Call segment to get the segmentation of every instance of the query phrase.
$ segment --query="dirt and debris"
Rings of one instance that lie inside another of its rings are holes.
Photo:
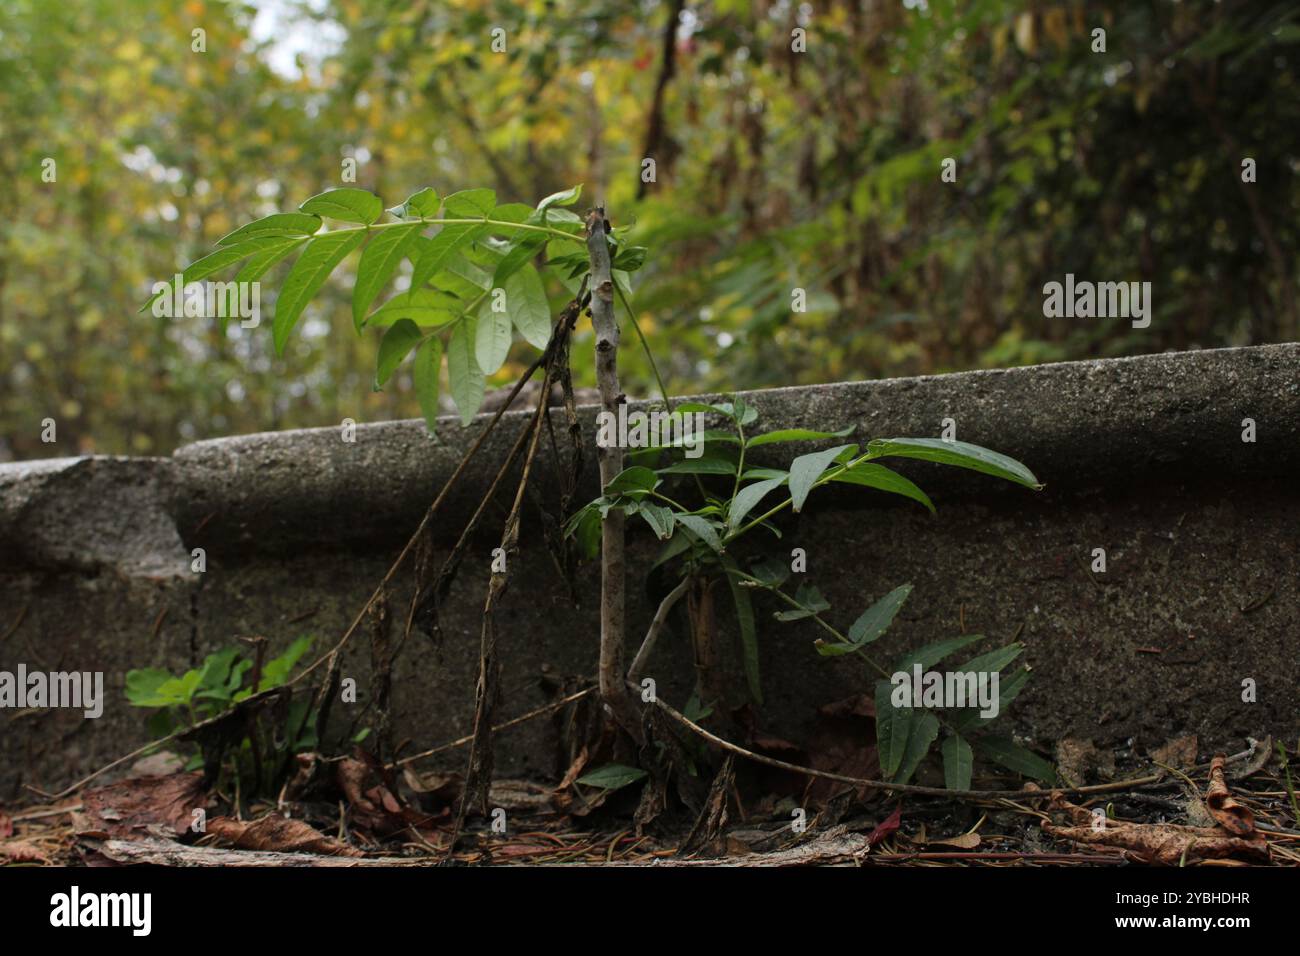
[[[1026,784],[1018,797],[954,798],[853,790],[819,793],[821,810],[792,814],[812,789],[791,787],[762,766],[730,757],[719,765],[698,814],[663,813],[639,834],[632,816],[641,786],[592,792],[572,775],[559,786],[529,781],[493,781],[491,818],[472,818],[453,844],[453,810],[464,792],[459,774],[420,773],[408,765],[401,773],[363,751],[332,760],[315,755],[303,764],[325,767],[300,799],[257,800],[235,806],[228,795],[204,788],[201,774],[173,773],[127,778],[48,805],[0,809],[0,864],[9,865],[295,866],[489,864],[495,865],[750,866],[854,865],[859,866],[1080,866],[1136,863],[1173,866],[1296,865],[1300,862],[1300,831],[1283,771],[1263,743],[1239,755],[1188,766],[1192,745],[1183,743],[1181,769],[1138,777],[1150,764],[1117,762],[1116,774],[1144,782],[1126,787],[1123,780],[1072,797]],[[830,722],[864,720],[861,702],[843,702],[823,710]],[[868,767],[843,738],[824,765]],[[764,747],[792,758],[799,747],[768,739]],[[195,827],[198,809],[214,815]],[[1007,778],[979,781],[1004,786]]]

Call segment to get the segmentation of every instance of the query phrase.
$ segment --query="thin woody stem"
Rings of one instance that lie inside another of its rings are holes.
[[[620,727],[639,743],[644,742],[639,715],[625,684],[624,651],[625,608],[626,601],[624,519],[622,509],[608,509],[602,521],[599,685],[602,700]],[[591,318],[596,337],[595,350],[596,377],[604,413],[616,416],[619,405],[625,401],[619,382],[617,363],[619,330],[614,310],[614,287],[603,206],[596,206],[587,218],[587,242],[591,279]],[[598,448],[598,461],[602,489],[623,470],[623,452],[616,444]]]

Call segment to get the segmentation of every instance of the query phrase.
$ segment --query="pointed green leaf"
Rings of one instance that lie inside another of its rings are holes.
[[[411,195],[404,203],[404,208],[407,215],[426,218],[435,218],[441,204],[437,191],[430,187],[426,187]]]
[[[695,459],[686,458],[671,465],[656,470],[661,474],[696,474],[735,475],[736,463],[725,459],[710,457],[702,457]]]
[[[895,672],[904,671],[910,673],[915,665],[919,663],[923,669],[927,669],[942,661],[950,654],[970,644],[983,639],[983,634],[972,634],[936,642],[929,644],[902,658],[894,668]]]
[[[1008,737],[999,735],[987,735],[976,739],[974,745],[982,754],[1005,768],[1050,785],[1056,782],[1056,768],[1050,763]]]
[[[973,753],[969,744],[957,734],[952,734],[945,739],[941,749],[944,767],[945,785],[950,790],[969,790],[971,785],[973,762]]]
[[[830,608],[830,604],[815,585],[801,583],[797,589],[793,600],[802,607],[777,612],[773,615],[776,619],[785,622],[803,619],[812,616]]]
[[[606,790],[615,790],[644,779],[648,773],[644,770],[617,764],[608,764],[577,779],[577,783]]]
[[[607,496],[614,497],[620,495],[646,495],[659,484],[659,479],[653,470],[642,466],[634,466],[626,469],[613,478],[602,492]]]
[[[217,245],[229,245],[248,239],[262,237],[305,237],[313,234],[321,227],[321,221],[318,216],[306,213],[277,213],[247,224],[227,234],[217,241]]]
[[[366,233],[359,230],[319,234],[311,239],[287,277],[276,302],[273,332],[276,354],[283,354],[284,346],[308,301],[319,291],[335,267],[365,239]]]
[[[777,478],[771,478],[755,482],[742,487],[732,500],[728,513],[727,521],[729,529],[734,530],[739,528],[745,517],[768,493],[784,484],[787,480],[785,476]]]
[[[307,241],[307,237],[281,237],[278,242],[269,245],[263,250],[254,254],[248,259],[235,278],[236,286],[259,281],[264,274],[275,265],[295,251]],[[231,310],[227,310],[218,320],[223,334],[228,326]]]
[[[307,241],[307,237],[299,237],[282,237],[276,242],[270,243],[262,250],[253,254],[235,277],[235,283],[257,282],[271,268],[301,246]]]
[[[883,466],[867,462],[860,462],[851,468],[834,476],[831,481],[857,484],[908,497],[919,502],[934,514],[935,507],[925,492],[905,477]]]
[[[379,391],[405,358],[421,341],[422,333],[418,326],[409,319],[401,319],[388,328],[380,342],[374,388]]]
[[[432,278],[444,269],[451,258],[457,251],[486,233],[486,227],[472,224],[449,224],[443,226],[437,234],[425,242],[417,241],[416,248],[421,250],[415,262],[411,285],[412,290],[422,289]]]
[[[788,472],[780,469],[776,469],[761,467],[754,467],[746,470],[741,478],[742,482],[756,480],[774,478],[788,478]]]
[[[810,441],[838,437],[845,437],[851,434],[857,426],[849,426],[838,431],[828,432],[798,428],[773,431],[749,438],[746,442],[746,447],[759,447],[767,444],[800,441]]]
[[[1030,470],[1017,460],[980,446],[968,443],[934,438],[894,438],[873,440],[869,445],[870,457],[907,457],[961,467],[1009,480],[1036,490],[1043,488]]]
[[[800,456],[794,459],[790,467],[789,485],[793,510],[799,512],[815,483],[832,463],[848,446],[839,446],[829,449]]]
[[[679,514],[676,521],[682,525],[714,551],[721,554],[724,549],[715,524],[707,519],[699,515]]]
[[[387,301],[364,321],[367,327],[380,327],[391,324],[401,318],[407,318],[425,328],[445,325],[459,317],[462,303],[456,297],[428,288],[420,288],[397,294]]]
[[[547,240],[546,234],[529,232],[517,239],[506,254],[498,263],[494,271],[492,281],[493,287],[504,287],[509,279],[524,266],[529,266]]]
[[[909,781],[922,760],[926,756],[939,733],[940,726],[937,716],[929,711],[918,714],[914,712],[904,753],[897,772],[891,782],[905,784]]]
[[[552,206],[564,206],[571,205],[579,199],[582,191],[582,183],[552,194],[541,200],[537,207],[538,211],[543,211]]]
[[[987,652],[969,660],[955,669],[959,671],[966,672],[972,671],[989,673],[999,672],[1019,656],[1025,646],[1021,643],[1018,642]]]
[[[479,366],[486,375],[491,375],[501,368],[508,356],[512,338],[510,315],[505,311],[495,312],[490,301],[486,301],[478,316],[475,343],[475,356]]]
[[[638,246],[632,246],[620,250],[613,261],[613,267],[629,273],[637,271],[644,265],[648,251],[646,247]]]
[[[690,549],[697,537],[684,533],[675,533],[662,550],[651,567],[656,568],[682,553]]]
[[[651,528],[655,535],[662,540],[667,540],[672,536],[675,520],[673,511],[667,507],[650,501],[643,501],[639,510],[639,513]]]
[[[442,348],[441,340],[435,335],[429,335],[417,349],[413,366],[413,384],[429,433],[434,435],[439,412],[438,394],[439,395]]]
[[[912,708],[895,708],[891,702],[892,684],[887,680],[877,681],[875,688],[875,717],[878,753],[882,774],[886,780],[892,780],[903,760],[912,720]]]
[[[284,241],[282,236],[263,236],[246,240],[220,248],[193,263],[182,272],[181,288],[191,283],[202,281],[243,259],[264,252],[269,248],[277,246]],[[163,292],[155,292],[138,311],[142,313],[149,310]]]
[[[465,316],[453,331],[447,347],[447,364],[451,395],[464,425],[468,425],[480,407],[486,390],[486,379],[475,358],[474,351],[475,324],[473,316]]]
[[[467,257],[468,249],[461,249],[447,259],[439,276],[452,276],[476,290],[486,292],[493,288],[491,273]]]
[[[1007,676],[999,675],[998,714],[994,716],[984,717],[978,708],[969,708],[953,712],[952,724],[957,730],[965,732],[973,728],[987,726],[1004,714],[1011,704],[1027,684],[1030,673],[1030,667],[1022,666]]]
[[[342,221],[369,225],[377,221],[384,211],[381,199],[369,191],[352,187],[344,187],[326,191],[305,201],[300,207],[303,212],[331,218]]]
[[[876,640],[888,629],[899,610],[911,592],[913,585],[907,584],[896,588],[869,607],[851,626],[847,635],[856,646],[863,646]]]
[[[496,207],[496,193],[490,189],[481,188],[456,192],[446,197],[443,204],[446,218],[488,218]]]
[[[524,203],[507,203],[495,207],[490,217],[494,220],[515,223],[525,223],[535,215],[535,210],[530,206]]]
[[[507,311],[513,324],[528,343],[538,349],[545,349],[549,343],[553,323],[549,304],[542,281],[536,269],[530,264],[526,264],[509,276],[504,285]]]
[[[354,286],[352,305],[355,329],[360,332],[368,310],[382,287],[389,281],[424,226],[420,221],[393,226],[377,233],[362,253]]]

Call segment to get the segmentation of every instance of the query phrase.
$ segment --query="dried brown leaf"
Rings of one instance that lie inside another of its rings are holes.
[[[1060,827],[1046,823],[1042,824],[1043,833],[1078,843],[1115,847],[1125,850],[1130,857],[1138,861],[1166,865],[1177,865],[1205,860],[1233,858],[1262,862],[1269,859],[1269,847],[1261,834],[1255,833],[1250,839],[1234,836],[1220,828],[1189,827],[1170,824],[1141,824],[1105,819],[1101,827],[1095,826],[1089,810],[1066,802],[1060,792],[1053,792],[1051,810],[1064,810],[1076,826]]]
[[[1246,807],[1237,802],[1230,794],[1224,777],[1225,755],[1219,754],[1212,759],[1210,771],[1210,779],[1205,798],[1206,807],[1219,825],[1236,836],[1246,836],[1254,832],[1255,828],[1253,813]]]
[[[255,821],[240,821],[225,817],[216,818],[208,822],[207,832],[239,848],[260,851],[315,853],[325,855],[359,857],[362,853],[336,839],[324,835],[303,821],[284,817],[276,812]]]
[[[37,863],[46,864],[51,862],[43,850],[30,841],[19,839],[0,842],[0,858],[10,863]]]
[[[83,794],[81,811],[73,815],[74,828],[78,834],[108,836],[128,839],[145,835],[151,827],[163,827],[176,836],[186,832],[193,822],[193,811],[206,806],[207,798],[200,773],[178,773],[165,776],[130,778]]]
[[[1189,735],[1168,740],[1164,745],[1152,751],[1150,755],[1153,762],[1180,769],[1189,769],[1195,765],[1197,759],[1199,743],[1197,735]]]

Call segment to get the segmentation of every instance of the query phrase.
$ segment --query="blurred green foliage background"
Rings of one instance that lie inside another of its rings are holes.
[[[652,260],[637,276],[636,300],[672,390],[680,392],[787,385],[1300,338],[1296,299],[1300,141],[1300,4],[1260,2],[1035,2],[928,0],[807,3],[572,0],[265,0],[6,0],[0,7],[0,459],[84,453],[162,454],[188,440],[249,431],[418,416],[407,377],[371,391],[377,335],[352,332],[346,276],[318,299],[282,361],[272,355],[269,313],[258,330],[136,313],[154,281],[168,278],[236,226],[339,184],[343,159],[357,159],[357,183],[395,204],[419,188],[495,187],[501,202],[530,201],[582,181],[585,200],[605,196],[614,225],[637,222],[631,242],[652,247]],[[1042,285],[1067,273],[1096,280],[1153,282],[1154,321],[1142,331],[1119,319],[1044,319]],[[653,394],[648,365],[633,346],[624,354],[628,394]],[[58,445],[40,443],[41,419],[57,419]],[[496,384],[511,380],[528,348],[521,343]],[[957,183],[940,182],[942,158],[957,159]],[[590,357],[575,348],[581,384],[591,384]],[[657,182],[640,182],[644,156],[656,158]],[[1257,161],[1257,183],[1241,182],[1243,158]],[[492,28],[505,28],[506,53],[491,52]],[[807,290],[807,312],[791,311],[793,288]],[[41,182],[43,159],[57,161],[57,182]],[[1106,30],[1106,53],[1091,50],[1096,27]],[[206,52],[191,51],[194,29],[206,31]],[[791,51],[794,30],[806,30],[806,52]]]

